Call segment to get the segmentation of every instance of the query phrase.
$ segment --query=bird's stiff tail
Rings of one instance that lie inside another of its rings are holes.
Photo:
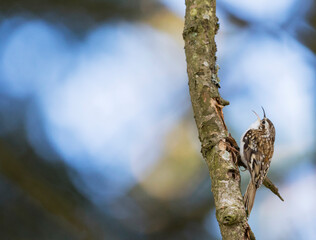
[[[244,203],[247,214],[247,216],[249,216],[251,211],[253,207],[254,202],[257,188],[255,187],[250,178],[250,181],[248,185],[247,189],[244,195]]]

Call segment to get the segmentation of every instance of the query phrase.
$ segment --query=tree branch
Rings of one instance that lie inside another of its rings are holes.
[[[272,182],[268,177],[266,177],[263,183],[265,187],[269,189],[276,195],[280,198],[280,200],[284,201],[284,200],[279,193],[278,189]]]
[[[186,0],[186,8],[185,25],[183,35],[185,42],[185,48],[187,63],[187,70],[189,78],[189,85],[192,104],[202,148],[201,150],[204,158],[208,166],[212,183],[212,190],[215,201],[216,215],[221,231],[223,240],[254,239],[254,236],[248,224],[246,214],[240,189],[240,175],[238,165],[238,159],[234,148],[228,140],[230,136],[225,125],[222,109],[228,102],[222,99],[218,91],[219,85],[219,80],[217,76],[216,55],[217,50],[214,38],[219,26],[216,14],[216,0]]]

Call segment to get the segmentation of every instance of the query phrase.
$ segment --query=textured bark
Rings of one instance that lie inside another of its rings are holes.
[[[216,55],[217,48],[214,39],[219,26],[216,14],[216,0],[186,0],[186,7],[185,26],[183,34],[185,42],[185,48],[190,92],[193,109],[201,143],[202,153],[209,169],[212,185],[212,190],[215,201],[216,213],[217,220],[219,224],[223,240],[254,239],[253,235],[248,224],[242,196],[240,189],[240,176],[236,154],[237,151],[230,142],[233,141],[228,132],[223,117],[222,108],[230,103],[222,99],[218,91],[219,81],[217,76]]]

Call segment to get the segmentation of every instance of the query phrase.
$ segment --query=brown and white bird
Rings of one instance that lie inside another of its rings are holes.
[[[262,184],[268,172],[270,165],[271,159],[273,155],[274,150],[275,134],[275,129],[273,124],[266,116],[264,109],[263,108],[264,118],[261,120],[257,113],[255,112],[257,119],[243,135],[241,139],[240,150],[242,162],[246,165],[249,172],[250,172],[251,178],[244,196],[244,202],[248,217],[253,207],[256,191]]]

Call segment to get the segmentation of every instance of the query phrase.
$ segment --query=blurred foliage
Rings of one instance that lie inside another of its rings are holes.
[[[315,40],[316,36],[316,10],[315,12],[316,5],[316,1],[313,1],[313,6],[310,8],[306,17],[307,19],[307,24],[302,23],[296,31],[296,35],[299,40],[310,49],[315,53],[316,53],[316,44]]]
[[[73,183],[73,179],[80,179],[80,175],[62,161],[55,152],[48,162],[34,152],[25,134],[24,114],[29,103],[25,101],[10,113],[10,108],[1,113],[4,127],[14,119],[14,131],[9,131],[1,137],[0,148],[1,195],[0,200],[1,215],[0,219],[0,231],[1,239],[13,240],[24,239],[40,240],[51,239],[142,239],[147,235],[157,239],[163,236],[173,239],[179,232],[184,231],[193,218],[198,222],[202,221],[210,206],[210,193],[207,186],[204,192],[197,192],[199,204],[195,204],[196,199],[187,196],[181,207],[178,200],[171,199],[167,200],[152,197],[144,190],[142,184],[131,189],[129,193],[114,203],[97,206],[87,196],[82,194]],[[19,0],[15,1],[1,1],[0,6],[2,19],[19,16],[25,19],[39,18],[57,25],[66,25],[72,32],[80,34],[108,21],[147,21],[160,28],[168,25],[168,20],[162,25],[156,14],[158,12],[172,19],[178,19],[156,1],[143,0],[123,1],[54,1]],[[169,171],[169,190],[161,189],[157,191],[167,191],[169,195],[177,190],[177,195],[182,193],[181,187],[192,174],[189,170],[187,174],[178,174],[178,178],[183,178],[178,189],[172,186],[172,169],[168,169],[168,161],[162,167],[164,171]],[[185,157],[190,165],[202,162],[193,160],[199,156],[191,149],[191,155]],[[209,177],[204,171],[204,175],[196,175],[200,178],[195,181],[194,185],[204,184],[202,180]],[[153,170],[153,179],[148,184],[159,184],[159,174]],[[181,154],[183,158],[183,153],[178,149],[177,153],[168,152],[167,161],[170,157],[177,161],[176,154]],[[182,208],[188,205],[196,206],[186,209],[190,212],[184,212]],[[198,224],[198,232],[203,232],[203,224]],[[128,217],[119,218],[124,211]],[[200,166],[195,166],[195,170],[201,170]],[[173,165],[173,170],[176,169],[176,161]],[[179,34],[182,28],[177,26]],[[191,191],[198,191],[191,186]]]
[[[85,31],[90,30],[97,25],[106,21],[130,20],[137,21],[151,16],[164,8],[160,5],[158,1],[148,0],[91,0],[93,1],[85,0],[68,0],[64,1],[48,0],[16,0],[12,1],[8,0],[2,0],[0,4],[1,13],[2,17],[7,17],[19,15],[28,18],[40,18],[55,24],[65,25],[71,28],[72,31]]]

